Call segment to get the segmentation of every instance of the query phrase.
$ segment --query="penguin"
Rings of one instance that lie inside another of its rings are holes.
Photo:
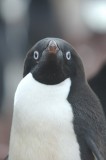
[[[57,38],[44,38],[36,43],[33,47],[29,50],[25,59],[24,65],[23,78],[16,89],[14,101],[14,107],[12,125],[10,138],[9,153],[8,160],[106,160],[106,120],[99,100],[88,84],[86,79],[83,65],[80,57],[69,43],[64,40]]]

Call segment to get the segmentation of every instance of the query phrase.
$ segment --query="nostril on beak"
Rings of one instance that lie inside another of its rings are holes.
[[[56,54],[59,49],[56,42],[53,40],[52,39],[49,43],[48,48],[49,53],[51,53]]]

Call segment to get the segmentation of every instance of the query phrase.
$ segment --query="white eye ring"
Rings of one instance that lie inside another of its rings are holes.
[[[34,51],[34,58],[36,61],[39,57],[39,52],[38,51]]]
[[[70,60],[71,58],[71,53],[72,52],[68,51],[67,50],[66,55],[67,60]]]

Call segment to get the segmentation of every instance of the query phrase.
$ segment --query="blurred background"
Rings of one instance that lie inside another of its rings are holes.
[[[73,45],[75,49],[80,55],[84,65],[85,69],[86,76],[92,88],[96,93],[100,99],[104,110],[106,114],[106,70],[106,0],[43,0],[0,0],[0,160],[1,160],[6,156],[8,152],[8,148],[10,133],[11,123],[13,108],[13,104],[14,94],[17,86],[19,82],[22,78],[23,68],[23,62],[26,54],[29,49],[39,40],[46,37],[58,37],[66,40]]]

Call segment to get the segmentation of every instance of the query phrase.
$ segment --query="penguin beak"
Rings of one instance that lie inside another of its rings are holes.
[[[56,54],[59,50],[59,48],[57,44],[54,40],[51,40],[48,45],[47,49],[49,54]]]

